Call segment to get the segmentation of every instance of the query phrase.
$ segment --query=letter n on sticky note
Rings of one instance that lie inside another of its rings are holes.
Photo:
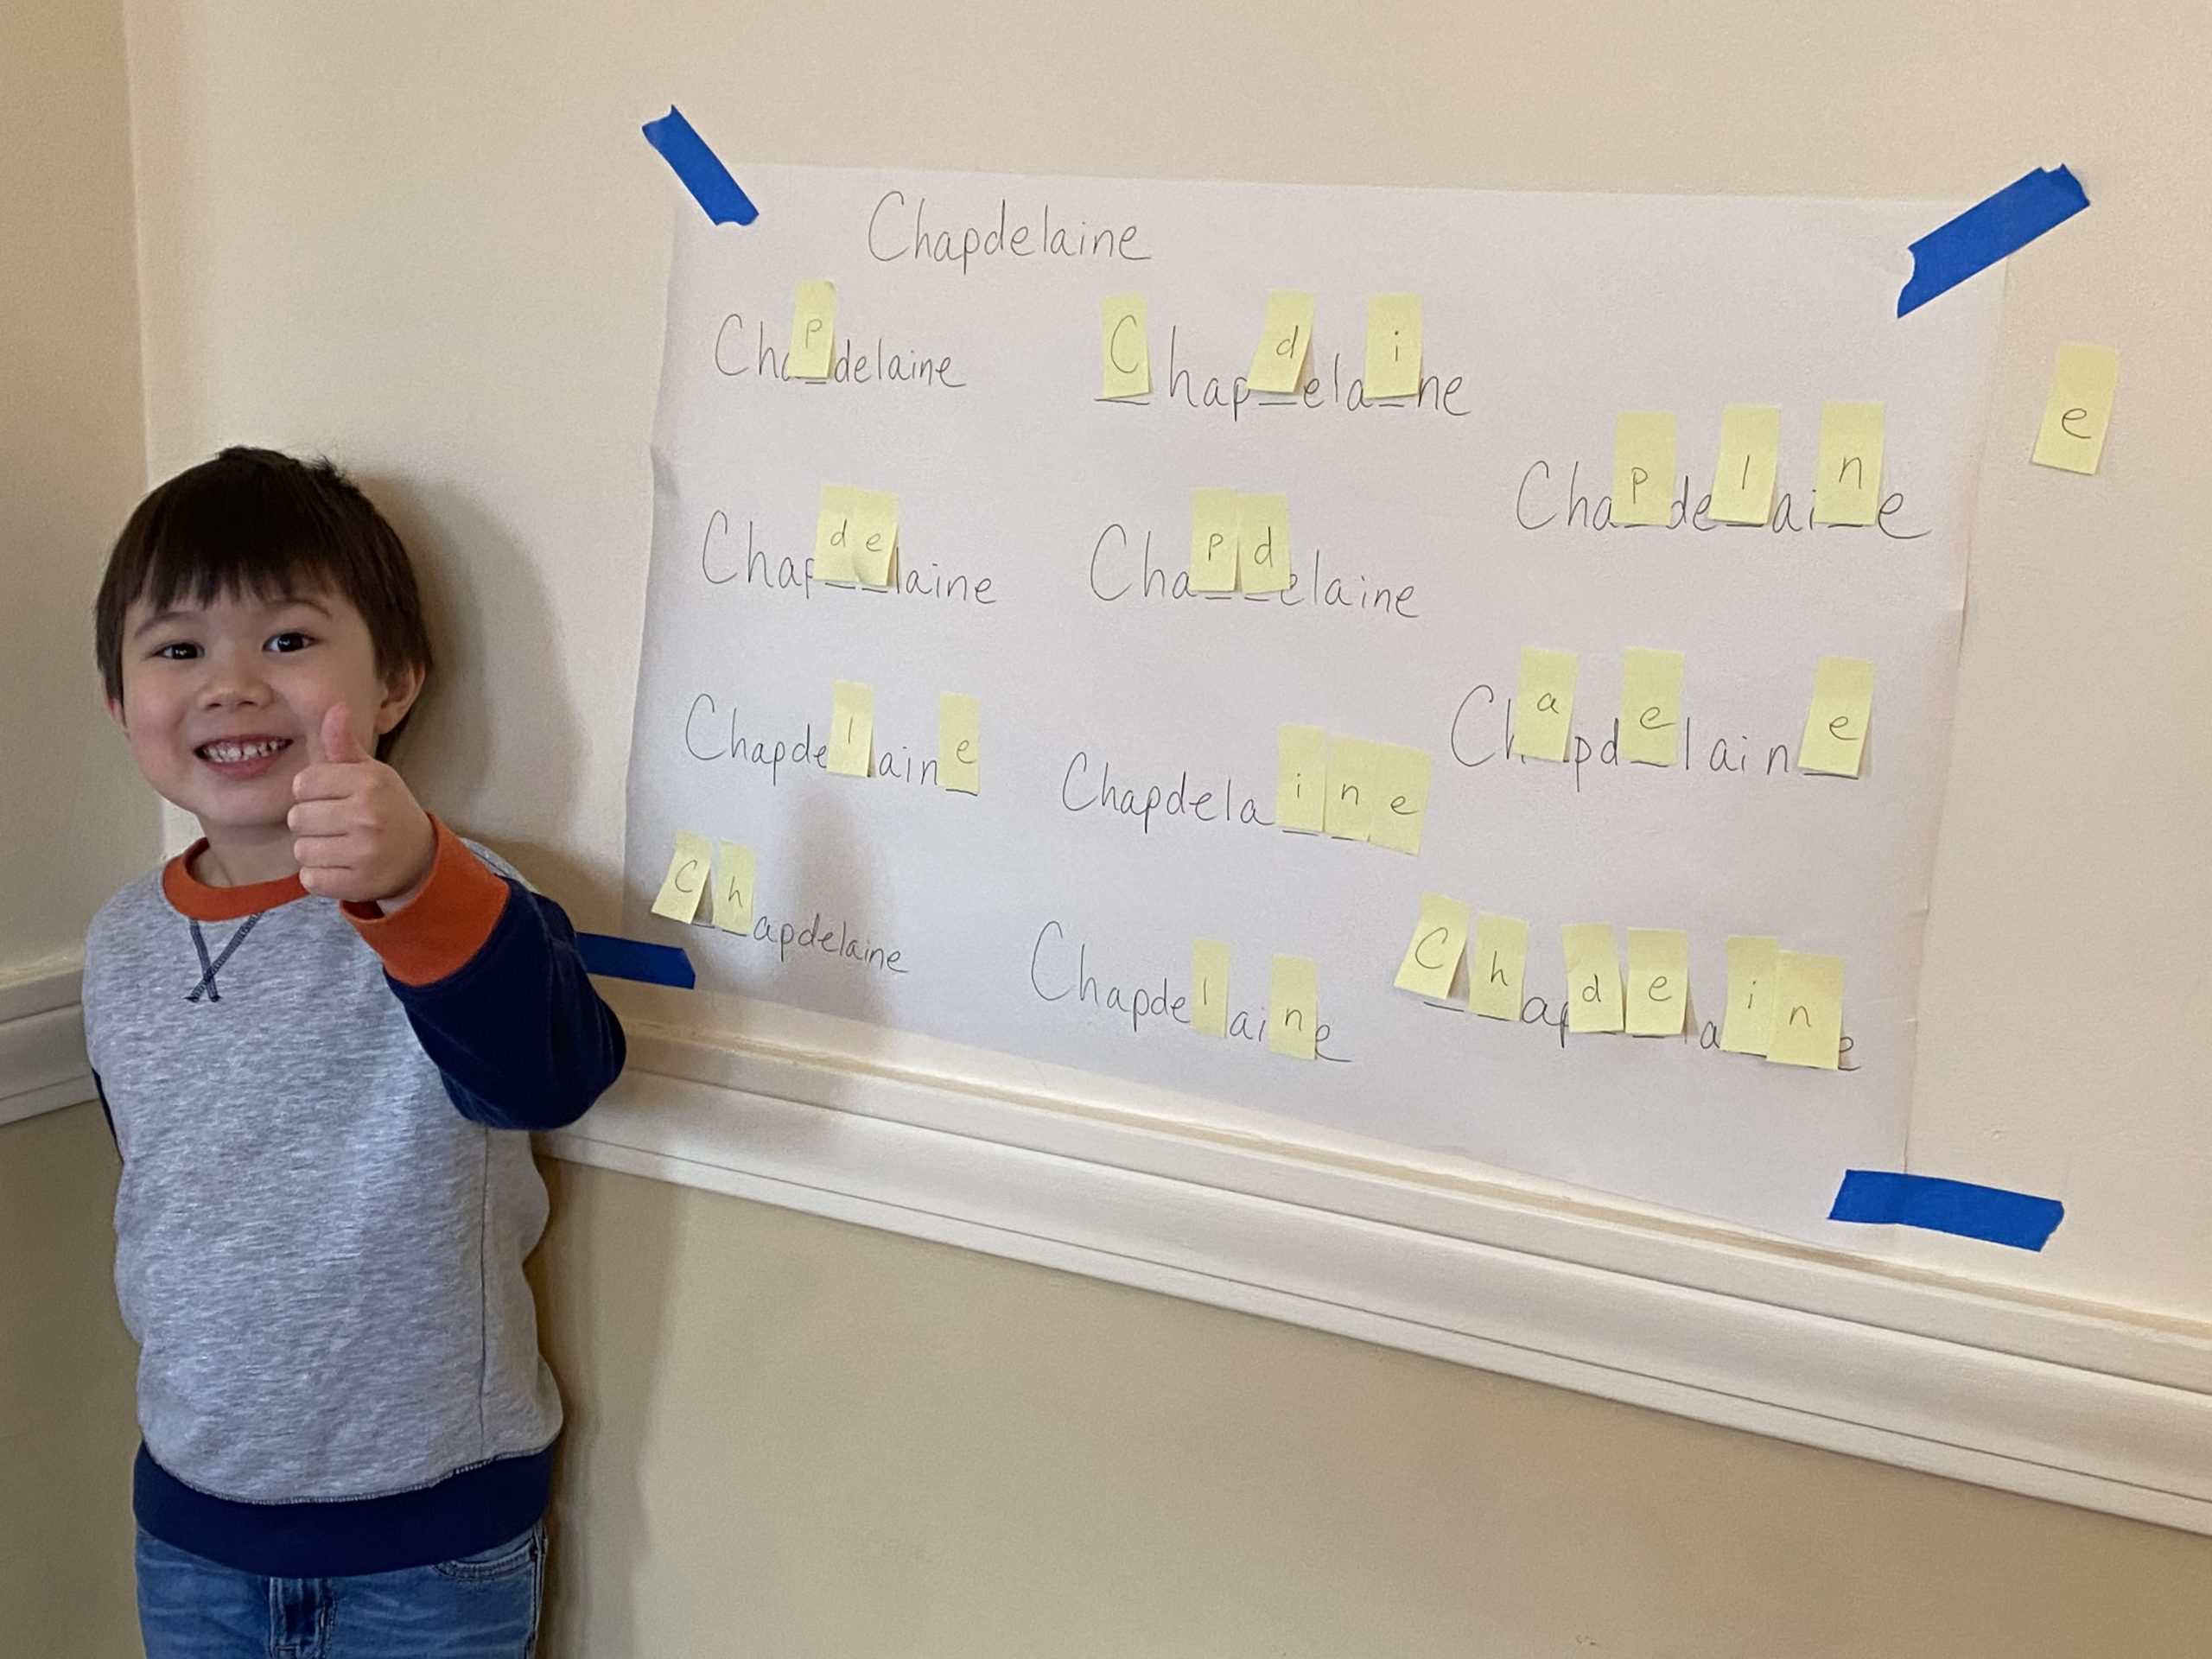
[[[1624,653],[1618,742],[1621,756],[1632,762],[1672,766],[1679,758],[1684,661],[1681,652],[1632,647]]]
[[[1367,400],[1416,396],[1421,389],[1422,354],[1422,303],[1418,294],[1390,294],[1372,296],[1369,301],[1362,394]]]
[[[871,587],[887,588],[896,581],[899,506],[895,493],[857,488],[849,491],[852,506],[852,559],[859,581]]]
[[[1249,493],[1239,497],[1236,566],[1238,588],[1249,594],[1278,593],[1288,589],[1291,579],[1287,494],[1280,493]]]
[[[1484,912],[1478,917],[1469,968],[1470,1007],[1473,1013],[1494,1019],[1518,1021],[1522,1011],[1522,990],[1529,930],[1525,920]]]
[[[718,842],[710,919],[717,928],[734,933],[748,933],[753,926],[753,909],[757,861],[754,851],[749,847],[727,841]]]
[[[1666,526],[1670,523],[1676,461],[1676,416],[1670,411],[1623,411],[1617,416],[1610,518],[1617,524]]]
[[[1528,647],[1521,653],[1518,690],[1513,711],[1512,753],[1519,757],[1563,762],[1567,759],[1571,735],[1578,661],[1575,652]]]
[[[1203,593],[1233,593],[1237,582],[1240,499],[1236,491],[1220,488],[1201,488],[1192,491],[1192,524],[1189,586],[1192,591]]]
[[[1773,1022],[1773,997],[1778,954],[1778,940],[1766,936],[1731,936],[1726,941],[1727,999],[1719,1042],[1724,1052],[1765,1056],[1770,1045]]]
[[[1778,462],[1781,410],[1778,407],[1733,405],[1724,408],[1710,516],[1725,523],[1753,524],[1767,523],[1772,510]]]
[[[2087,474],[2097,472],[2119,375],[2119,353],[2113,347],[2069,341],[2058,347],[2050,390],[2031,460],[2038,464]]]
[[[1316,1058],[1318,976],[1316,963],[1309,959],[1277,954],[1272,958],[1268,1016],[1267,1025],[1268,1047],[1277,1053],[1308,1060]]]
[[[1202,938],[1193,941],[1190,1011],[1190,1029],[1200,1034],[1224,1037],[1228,1035],[1230,945],[1223,941]]]
[[[1369,839],[1371,844],[1412,855],[1419,854],[1433,769],[1433,757],[1427,751],[1409,746],[1380,743],[1375,746],[1376,769]]]
[[[1841,957],[1783,950],[1777,954],[1773,1029],[1767,1057],[1772,1062],[1833,1070],[1839,1069],[1841,1040],[1844,964]]]
[[[1817,664],[1814,690],[1798,758],[1800,771],[1853,777],[1859,777],[1871,713],[1875,668],[1869,662],[1839,657],[1823,657]]]
[[[1149,397],[1151,390],[1147,299],[1141,293],[1106,297],[1101,303],[1102,397],[1109,400]]]
[[[1380,745],[1369,741],[1339,734],[1330,738],[1325,831],[1333,837],[1364,842],[1370,839],[1381,767]]]
[[[1318,833],[1324,830],[1327,793],[1327,736],[1321,728],[1286,723],[1278,728],[1278,782],[1274,811],[1277,826],[1287,830]]]
[[[1631,1035],[1680,1036],[1685,1029],[1688,999],[1688,939],[1686,932],[1676,930],[1630,928],[1627,934],[1628,958],[1626,1030]]]
[[[1396,988],[1435,999],[1448,998],[1463,958],[1469,921],[1469,906],[1445,895],[1424,893],[1415,926],[1394,982]]]
[[[680,828],[677,832],[675,848],[664,881],[652,906],[652,913],[687,925],[695,919],[711,880],[712,846],[706,837]]]
[[[974,795],[980,793],[980,700],[973,696],[947,692],[940,696],[938,782],[944,789]]]
[[[1624,1030],[1623,990],[1613,927],[1606,923],[1563,926],[1562,939],[1567,980],[1567,1020],[1569,1031],[1580,1033],[1615,1033]]]
[[[867,684],[841,681],[834,683],[830,734],[827,759],[828,769],[833,772],[865,778],[872,774],[874,697],[872,688]]]
[[[1310,292],[1274,291],[1269,293],[1261,334],[1246,378],[1250,390],[1283,393],[1297,391],[1309,348],[1313,330],[1313,301]]]
[[[834,283],[825,281],[811,281],[798,283],[785,374],[795,379],[827,380],[831,373],[834,353],[836,292]]]
[[[1873,525],[1877,521],[1881,497],[1882,463],[1885,441],[1885,409],[1879,402],[1831,402],[1823,405],[1812,518],[1815,523],[1844,525]]]
[[[828,582],[855,583],[860,579],[854,555],[856,491],[848,486],[824,484],[821,488],[813,566],[815,578]]]

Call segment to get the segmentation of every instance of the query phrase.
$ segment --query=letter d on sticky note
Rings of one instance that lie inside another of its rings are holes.
[[[712,849],[708,838],[680,828],[677,832],[674,851],[663,883],[652,906],[652,913],[687,925],[695,919],[711,879]]]
[[[868,684],[840,681],[834,683],[830,734],[826,766],[833,772],[858,777],[871,776],[873,752],[873,690]]]
[[[1202,938],[1193,941],[1190,1008],[1190,1029],[1200,1034],[1225,1038],[1228,1033],[1228,1001],[1230,950],[1228,943]]]
[[[1567,984],[1567,1021],[1569,1031],[1579,1033],[1619,1033],[1624,1028],[1623,991],[1613,928],[1608,924],[1568,925],[1561,929]]]
[[[1236,560],[1237,586],[1247,594],[1278,593],[1287,590],[1292,582],[1287,495],[1281,493],[1250,493],[1239,496]]]
[[[1288,394],[1298,390],[1313,334],[1313,299],[1310,292],[1272,291],[1268,296],[1262,328],[1246,378],[1250,390]]]
[[[826,281],[811,281],[798,283],[785,374],[792,379],[827,380],[831,373],[834,353],[836,292],[834,284]]]

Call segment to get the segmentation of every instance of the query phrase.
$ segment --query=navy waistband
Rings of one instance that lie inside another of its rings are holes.
[[[425,1488],[384,1497],[340,1501],[263,1503],[222,1499],[193,1488],[163,1470],[141,1444],[133,1471],[133,1507],[139,1526],[165,1543],[238,1570],[271,1578],[335,1578],[421,1567],[482,1552],[529,1530],[543,1516],[548,1504],[554,1449],[496,1460],[461,1471]]]

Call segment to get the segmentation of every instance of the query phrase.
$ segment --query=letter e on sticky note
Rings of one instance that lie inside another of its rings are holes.
[[[1672,766],[1679,758],[1684,662],[1681,652],[1632,647],[1624,653],[1618,743],[1620,755],[1631,762]]]
[[[1800,771],[1858,778],[1869,725],[1874,680],[1874,665],[1863,660],[1826,656],[1818,662],[1812,698],[1797,759]]]
[[[2050,389],[2032,457],[2035,463],[2090,475],[2098,469],[2118,379],[2120,355],[2115,348],[2069,340],[2058,347]]]
[[[664,880],[651,909],[653,913],[686,925],[695,919],[711,880],[712,846],[707,838],[687,830],[677,830],[674,850]]]
[[[980,700],[973,696],[948,692],[940,696],[938,783],[947,790],[975,795],[980,793]]]
[[[798,283],[785,372],[791,379],[826,380],[831,375],[834,353],[836,292],[834,283],[825,281],[809,281]]]
[[[1630,1035],[1680,1036],[1685,1029],[1688,1001],[1688,939],[1686,932],[1676,930],[1630,928],[1627,932],[1628,963],[1626,1030]]]
[[[1399,988],[1435,999],[1447,999],[1463,959],[1469,919],[1469,906],[1445,895],[1424,893],[1418,918],[1394,983]]]
[[[1419,854],[1433,769],[1433,758],[1427,751],[1409,746],[1378,743],[1375,747],[1376,763],[1369,839],[1371,844],[1412,855]]]
[[[1101,304],[1102,397],[1109,400],[1149,397],[1151,390],[1147,299],[1141,293],[1106,297]]]
[[[872,688],[867,684],[841,681],[834,683],[830,734],[826,765],[831,772],[865,778],[872,774],[874,697]]]
[[[849,491],[852,511],[851,558],[859,581],[876,588],[893,586],[896,579],[899,505],[895,493],[857,488]]]

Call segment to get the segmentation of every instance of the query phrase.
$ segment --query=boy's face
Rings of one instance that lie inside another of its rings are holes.
[[[157,615],[143,600],[134,603],[125,619],[122,653],[123,700],[109,704],[145,778],[162,797],[197,817],[213,842],[228,833],[267,836],[282,830],[293,801],[293,778],[314,760],[326,711],[341,702],[352,711],[352,728],[370,748],[404,715],[422,686],[422,673],[412,668],[379,676],[368,626],[356,608],[340,595],[321,590],[276,598],[226,594],[202,607],[186,599]]]

